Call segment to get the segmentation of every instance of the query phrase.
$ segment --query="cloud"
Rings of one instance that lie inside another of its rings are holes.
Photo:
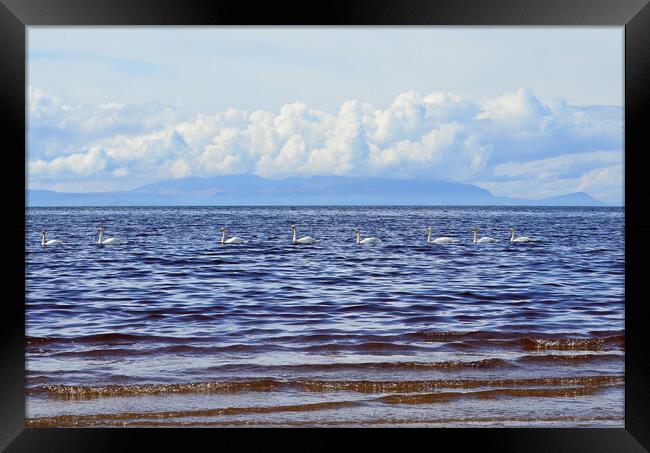
[[[622,153],[619,151],[594,151],[596,152],[577,153],[569,154],[538,160],[533,160],[526,162],[510,162],[496,165],[493,169],[492,174],[497,177],[510,178],[530,177],[539,178],[578,176],[586,171],[605,165],[616,163],[620,163],[622,159]]]
[[[475,117],[478,119],[484,119],[492,121],[510,129],[518,129],[537,126],[538,122],[552,115],[551,110],[544,104],[529,90],[523,88],[514,92],[503,95],[494,99],[489,99],[483,102],[482,111]]]
[[[478,182],[480,186],[486,188],[496,195],[532,199],[536,199],[576,192],[585,192],[597,199],[608,203],[619,204],[624,204],[624,173],[622,163],[609,166],[598,168],[574,176],[550,177],[543,175],[534,178],[514,179],[502,181],[493,181],[487,180]]]
[[[385,109],[355,99],[344,102],[335,114],[313,109],[303,102],[289,102],[276,111],[245,111],[232,108],[222,112],[184,117],[181,109],[172,106],[150,105],[127,105],[109,102],[94,106],[71,106],[41,90],[29,88],[29,184],[42,185],[94,179],[115,179],[117,186],[123,187],[125,180],[154,181],[158,179],[229,174],[257,174],[271,179],[296,175],[338,175],[441,179],[477,183],[498,192],[514,190],[509,196],[565,190],[572,184],[572,191],[583,190],[615,197],[617,165],[622,165],[623,116],[621,107],[569,105],[562,101],[543,101],[524,88],[490,99],[473,99],[451,93],[438,92],[422,95],[414,91],[400,93]]]
[[[610,202],[623,203],[624,171],[622,163],[602,168],[594,169],[581,176],[580,179],[579,190],[589,193],[598,198]]]
[[[161,170],[161,174],[175,179],[180,178],[186,177],[191,175],[191,168],[187,162],[181,158],[172,161],[168,161]]]
[[[497,195],[521,197],[534,199],[574,192],[583,191],[602,201],[619,204],[623,202],[623,172],[622,163],[624,154],[620,151],[594,151],[596,152],[574,153],[544,159],[520,162],[510,162],[493,166],[490,173],[478,184]]]
[[[63,174],[70,174],[82,176],[91,176],[105,170],[107,166],[107,162],[105,150],[97,146],[92,146],[88,152],[68,155],[64,157],[58,157],[50,161],[38,160],[30,161],[29,173],[36,174],[56,175]]]
[[[122,135],[133,136],[159,130],[180,120],[182,116],[180,108],[176,106],[155,104],[141,105],[127,105],[111,102],[98,105],[72,105],[66,104],[58,98],[36,88],[28,87],[28,142],[30,158],[53,159],[65,154],[73,154],[81,152],[88,152],[91,146],[99,144],[106,140],[111,141]]]

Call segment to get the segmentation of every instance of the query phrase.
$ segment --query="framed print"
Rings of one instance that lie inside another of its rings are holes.
[[[149,2],[2,2],[1,12],[5,146],[10,177],[3,178],[8,204],[4,226],[7,292],[2,330],[2,446],[6,451],[136,449],[138,440],[182,447],[190,436],[226,444],[277,441],[297,434],[302,441],[334,448],[341,432],[365,443],[403,445],[404,434],[421,442],[432,437],[495,451],[642,451],[650,445],[643,280],[649,225],[643,214],[649,37],[650,7],[643,1],[607,2],[350,2],[320,6],[317,11],[282,4],[255,10],[236,4]]]

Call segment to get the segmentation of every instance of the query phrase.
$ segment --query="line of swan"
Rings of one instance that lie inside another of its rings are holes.
[[[497,242],[498,240],[494,238],[485,236],[479,239],[477,239],[478,229],[475,225],[473,231],[473,242],[474,244],[481,243],[486,243]]]
[[[247,242],[247,241],[239,237],[232,237],[226,240],[227,228],[223,227],[221,229],[220,227],[221,236],[220,243],[223,244],[239,244]]]
[[[431,240],[432,230],[432,226],[431,228],[430,226],[426,228],[427,236],[427,243],[431,244],[433,243],[438,244],[457,243],[458,241],[459,240],[451,237],[439,237],[433,240]]]
[[[56,239],[47,240],[46,234],[46,230],[42,230],[41,235],[41,246],[49,246],[62,245],[63,241]]]
[[[292,243],[295,244],[310,244],[318,242],[317,240],[310,236],[307,236],[297,239],[297,227],[296,225],[292,225]]]
[[[381,240],[375,237],[370,237],[364,238],[362,241],[360,238],[360,230],[355,228],[354,232],[356,236],[356,243],[359,244],[365,245],[366,244],[376,244],[381,242]]]
[[[100,227],[96,229],[99,234],[99,236],[97,242],[98,245],[111,245],[118,244],[122,242],[120,239],[116,238],[108,238],[104,239],[104,228]]]
[[[509,229],[511,235],[510,240],[512,242],[518,242],[516,243],[523,242],[532,242],[533,240],[532,238],[524,236],[516,237],[515,236],[515,229],[511,227]]]
[[[427,237],[427,243],[443,244],[450,243],[458,243],[457,239],[450,237],[439,237],[433,240],[431,239],[432,233],[432,227],[426,227]],[[96,229],[99,235],[97,242],[98,245],[110,245],[123,243],[123,241],[117,238],[104,238],[104,228],[100,227]],[[311,244],[319,241],[310,236],[307,236],[297,239],[297,226],[292,224],[292,243],[297,244]],[[223,227],[219,230],[221,234],[220,244],[239,244],[249,242],[239,237],[232,237],[226,240],[227,228]],[[361,238],[359,229],[355,229],[356,244],[376,244],[381,242],[380,238],[372,237]],[[498,242],[498,239],[486,236],[478,239],[478,229],[475,225],[473,229],[473,244],[482,243]],[[65,244],[62,240],[54,239],[48,241],[46,231],[42,229],[41,236],[41,246],[53,246]],[[534,242],[532,238],[525,236],[516,237],[515,232],[515,228],[509,228],[511,242],[519,243],[528,242]]]

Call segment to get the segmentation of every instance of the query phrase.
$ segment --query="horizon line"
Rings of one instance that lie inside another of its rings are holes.
[[[412,207],[425,208],[429,207],[462,208],[528,208],[540,207],[555,208],[624,208],[625,204],[610,204],[602,206],[584,205],[506,205],[501,204],[491,205],[485,204],[481,205],[477,204],[451,204],[447,205],[437,204],[388,204],[384,205],[380,204],[276,204],[224,204],[220,205],[182,204],[176,204],[164,205],[160,204],[150,205],[57,205],[30,205],[26,204],[25,208],[174,208],[178,207],[199,208],[222,208],[245,207],[272,207],[270,208],[285,207],[309,208],[318,207],[374,207],[379,208],[402,207]]]

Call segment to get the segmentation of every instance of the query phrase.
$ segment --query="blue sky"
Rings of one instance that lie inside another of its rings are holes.
[[[251,172],[268,178],[316,174],[444,179],[476,184],[500,195],[533,199],[582,190],[603,201],[623,202],[623,28],[423,27],[288,28],[284,27],[162,28],[28,27],[28,96],[29,100],[28,187],[75,191],[127,189],[162,179]]]

